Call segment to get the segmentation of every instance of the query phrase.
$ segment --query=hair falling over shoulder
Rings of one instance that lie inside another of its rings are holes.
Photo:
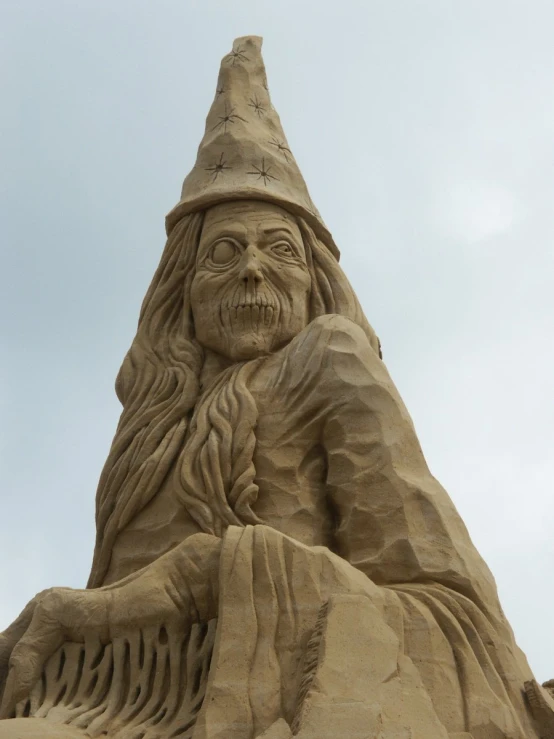
[[[114,543],[119,534],[140,511],[155,497],[168,474],[174,472],[175,493],[202,531],[221,536],[227,526],[259,522],[252,508],[258,495],[253,458],[256,441],[257,408],[248,388],[248,377],[257,360],[236,365],[225,371],[201,398],[199,378],[205,355],[194,334],[190,296],[203,220],[202,212],[184,216],[170,233],[158,268],[142,305],[136,336],[118,374],[115,388],[123,409],[113,442],[99,482],[96,501],[96,545],[88,587],[101,587],[107,575]],[[341,314],[361,326],[375,350],[379,351],[378,339],[367,321],[351,286],[335,258],[303,219],[298,219],[312,281],[310,304],[310,321],[323,314]]]

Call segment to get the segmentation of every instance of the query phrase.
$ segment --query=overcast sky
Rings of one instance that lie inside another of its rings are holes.
[[[94,494],[120,411],[113,388],[116,372],[133,337],[141,301],[164,247],[164,216],[177,201],[182,180],[192,166],[215,88],[220,61],[237,35],[262,34],[271,95],[314,200],[342,251],[342,263],[382,341],[386,363],[414,419],[430,467],[450,493],[497,580],[503,606],[539,680],[554,678],[554,485],[554,402],[552,394],[554,278],[554,3],[550,0],[358,0],[223,0],[0,0],[0,208],[2,251],[0,402],[1,406],[0,629],[7,625],[36,591],[54,585],[83,586],[88,576],[94,540]]]

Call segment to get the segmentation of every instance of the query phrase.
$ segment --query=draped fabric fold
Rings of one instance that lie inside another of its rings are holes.
[[[537,735],[526,713],[522,690],[528,673],[510,634],[502,632],[497,622],[464,596],[442,585],[397,585],[391,588],[374,585],[364,574],[323,547],[306,546],[266,526],[230,527],[225,536],[220,568],[220,600],[218,626],[206,695],[193,739],[247,739],[264,736],[286,737],[285,725],[301,739],[324,739],[338,736],[422,739],[456,737],[479,739],[528,739]]]

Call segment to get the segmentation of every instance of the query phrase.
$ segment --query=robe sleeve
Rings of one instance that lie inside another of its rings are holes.
[[[441,717],[464,716],[464,723],[455,730],[480,729],[476,736],[533,736],[521,692],[531,672],[500,606],[493,576],[473,545],[467,531],[449,496],[428,470],[411,419],[382,361],[369,345],[361,329],[338,315],[326,323],[326,360],[322,365],[325,390],[329,401],[321,435],[327,458],[327,495],[335,517],[336,552],[387,591],[396,593],[403,607],[402,638],[406,649],[419,671]],[[485,696],[490,705],[511,706],[517,729],[507,730],[512,721],[497,723],[494,709],[485,719],[482,706]]]
[[[339,554],[378,584],[436,582],[462,593],[480,605],[498,609],[494,579],[473,545],[465,526],[446,492],[429,471],[417,438],[412,421],[382,361],[371,347],[362,330],[348,319],[339,316],[326,317],[319,328],[325,335],[325,358],[319,384],[328,401],[321,438],[327,455],[327,495],[336,519],[336,547]]]

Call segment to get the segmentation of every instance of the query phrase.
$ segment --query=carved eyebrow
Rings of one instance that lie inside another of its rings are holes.
[[[246,229],[236,228],[231,226],[223,228],[215,234],[212,234],[212,238],[224,238],[227,236],[235,238],[241,238],[246,236]]]
[[[282,225],[264,228],[262,230],[264,234],[272,234],[278,232],[285,232],[292,236],[294,235],[291,229],[285,224]]]
[[[201,245],[204,249],[216,241],[221,239],[230,238],[236,239],[240,241],[245,239],[246,235],[246,230],[240,227],[226,226],[223,228],[213,227],[206,229],[205,243]]]
[[[291,228],[286,224],[279,225],[271,226],[262,229],[263,236],[266,236],[280,233],[289,236],[294,250],[297,255],[305,259],[305,248],[302,241],[300,246],[297,237]]]
[[[214,230],[220,230],[223,232],[236,233],[240,233],[244,234],[246,231],[245,227],[241,224],[233,223],[235,224],[229,224],[228,219],[221,219],[220,221],[212,222],[206,229],[207,232],[210,232]]]

